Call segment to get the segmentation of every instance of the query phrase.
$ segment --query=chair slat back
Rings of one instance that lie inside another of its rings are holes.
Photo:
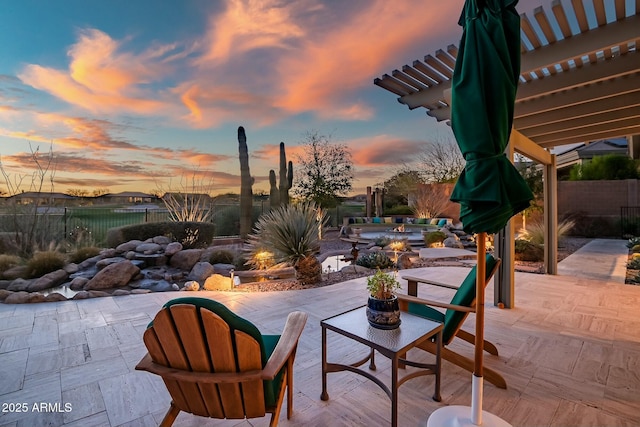
[[[163,309],[157,314],[152,326],[145,331],[144,342],[154,362],[176,369],[212,373],[231,373],[262,369],[261,359],[260,346],[253,337],[238,331],[232,334],[229,325],[218,315],[206,309],[186,304],[177,304]],[[181,410],[207,417],[241,419],[247,417],[263,416],[265,412],[263,382],[259,380],[244,384],[234,383],[207,384],[198,382],[165,380],[167,388],[177,407]]]

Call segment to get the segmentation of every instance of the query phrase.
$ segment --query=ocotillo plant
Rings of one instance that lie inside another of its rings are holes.
[[[240,235],[244,240],[251,230],[252,222],[253,199],[252,188],[254,180],[250,174],[248,152],[246,141],[246,136],[244,128],[241,125],[238,129],[239,155],[241,174],[240,207]]]

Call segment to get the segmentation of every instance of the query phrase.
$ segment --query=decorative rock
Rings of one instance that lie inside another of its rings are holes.
[[[26,291],[33,280],[24,279],[20,278],[14,279],[8,287],[7,285],[7,290],[15,292],[24,291]]]
[[[78,265],[74,263],[71,263],[66,265],[62,268],[69,274],[72,274],[77,272],[79,269]]]
[[[235,270],[235,266],[233,264],[217,263],[213,265],[214,273],[221,274],[221,275],[230,276],[230,271]]]
[[[206,262],[197,262],[191,270],[187,277],[188,280],[193,280],[201,282],[205,280],[214,273],[214,268],[210,263]]]
[[[89,298],[106,297],[111,296],[111,294],[103,291],[95,290],[90,290],[92,291],[88,291],[89,297]]]
[[[199,261],[202,250],[200,249],[187,249],[178,252],[171,257],[170,262],[170,266],[183,270],[190,271],[197,262]]]
[[[107,249],[103,249],[100,253],[101,257],[104,258],[111,258],[117,256],[117,252],[116,249],[108,248]]]
[[[142,241],[138,240],[131,240],[131,241],[123,243],[117,246],[115,249],[118,253],[122,253],[126,252],[133,251],[137,248],[136,247],[143,243]]]
[[[450,248],[458,248],[463,250],[464,246],[459,240],[456,235],[456,237],[455,238],[451,237],[446,238],[443,242],[443,246]]]
[[[125,258],[131,260],[136,258],[137,252],[133,251],[130,251],[125,254]]]
[[[99,260],[103,259],[102,255],[98,255],[85,260],[78,265],[79,269],[80,270],[84,270],[91,267],[91,266],[95,266],[95,265]]]
[[[13,281],[7,280],[0,280],[0,289],[7,289],[7,288],[11,283]]]
[[[172,239],[166,236],[157,236],[152,238],[152,242],[157,244],[160,245],[167,245],[171,243],[172,243]]]
[[[90,295],[88,291],[80,291],[74,295],[72,299],[75,300],[86,299],[90,298]]]
[[[115,296],[131,295],[131,291],[123,289],[117,289],[110,295]]]
[[[110,258],[106,258],[101,260],[96,263],[96,267],[100,270],[112,264],[120,263],[121,262],[127,260],[123,257],[112,257]]]
[[[174,283],[171,285],[172,291],[178,291],[180,290],[179,286],[175,283]]]
[[[83,277],[74,277],[70,283],[69,288],[75,291],[83,290],[83,289],[87,282],[89,282],[89,278]]]
[[[100,271],[84,286],[84,290],[104,289],[120,287],[127,285],[135,275],[139,273],[140,269],[134,265],[131,261],[126,260],[121,262],[109,265]]]
[[[36,293],[32,293],[21,291],[17,292],[14,292],[6,297],[4,301],[7,304],[14,304],[29,303],[44,302],[45,298],[42,294]]]
[[[147,289],[153,292],[162,292],[173,291],[172,285],[170,283],[163,280],[161,281],[157,281],[143,280],[138,287],[140,289]]]
[[[232,278],[223,276],[219,274],[211,274],[206,280],[204,284],[204,290],[215,291],[223,291],[232,290],[233,286]]]
[[[2,276],[6,279],[10,280],[17,279],[22,277],[26,277],[28,268],[26,265],[19,265],[10,268],[6,270],[2,273]]]
[[[365,273],[370,271],[371,270],[367,268],[359,265],[353,264],[354,265],[350,265],[343,267],[340,271],[343,273],[361,273],[365,272]]]
[[[177,253],[183,249],[182,243],[178,242],[172,242],[166,245],[165,252],[164,252],[166,256],[171,256]]]
[[[186,282],[181,290],[184,291],[199,291],[200,289],[200,285],[198,282],[194,281],[189,281],[187,282]]]
[[[0,301],[3,301],[10,295],[14,293],[5,289],[0,289]]]
[[[159,252],[162,248],[159,244],[153,243],[142,243],[135,248],[135,251],[140,253],[147,254],[154,254]]]
[[[28,286],[26,290],[30,292],[36,292],[55,287],[60,285],[66,281],[69,276],[67,272],[63,268],[55,271],[48,273],[41,277],[36,279]]]
[[[147,289],[133,289],[132,291],[131,289],[131,294],[146,294],[151,293],[151,291]]]

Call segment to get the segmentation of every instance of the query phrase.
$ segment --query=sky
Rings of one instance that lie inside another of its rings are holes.
[[[5,176],[0,176],[0,193],[19,188],[28,192],[35,163],[30,154],[37,150],[41,159],[51,150],[56,161],[46,178],[53,178],[55,192],[105,189],[112,193],[127,191],[155,192],[180,189],[195,181],[204,184],[212,195],[239,191],[240,177],[237,134],[239,125],[246,130],[254,192],[269,191],[269,169],[279,170],[278,144],[284,141],[288,159],[295,164],[308,131],[330,136],[330,141],[348,146],[356,170],[352,194],[364,193],[366,186],[374,186],[416,159],[416,154],[428,141],[455,141],[449,127],[426,115],[426,109],[411,110],[396,101],[397,96],[373,84],[374,79],[452,44],[458,45],[462,31],[457,22],[464,0],[95,0],[4,0],[0,17],[0,162]],[[519,0],[518,11],[531,16],[534,8],[541,5],[549,10],[549,0]]]

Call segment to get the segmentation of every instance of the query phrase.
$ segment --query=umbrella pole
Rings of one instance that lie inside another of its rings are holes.
[[[473,424],[478,425],[482,425],[483,375],[483,354],[484,332],[484,315],[485,293],[486,269],[486,232],[482,232],[477,235],[476,243],[477,247],[476,282],[476,323],[475,340],[474,369],[472,381],[472,410],[471,419]]]
[[[486,232],[477,234],[476,295],[476,332],[474,360],[474,372],[472,376],[472,398],[471,407],[458,405],[447,406],[435,410],[427,420],[427,427],[469,427],[481,425],[488,427],[512,427],[509,423],[493,414],[482,410],[483,376],[484,312],[486,272]]]

